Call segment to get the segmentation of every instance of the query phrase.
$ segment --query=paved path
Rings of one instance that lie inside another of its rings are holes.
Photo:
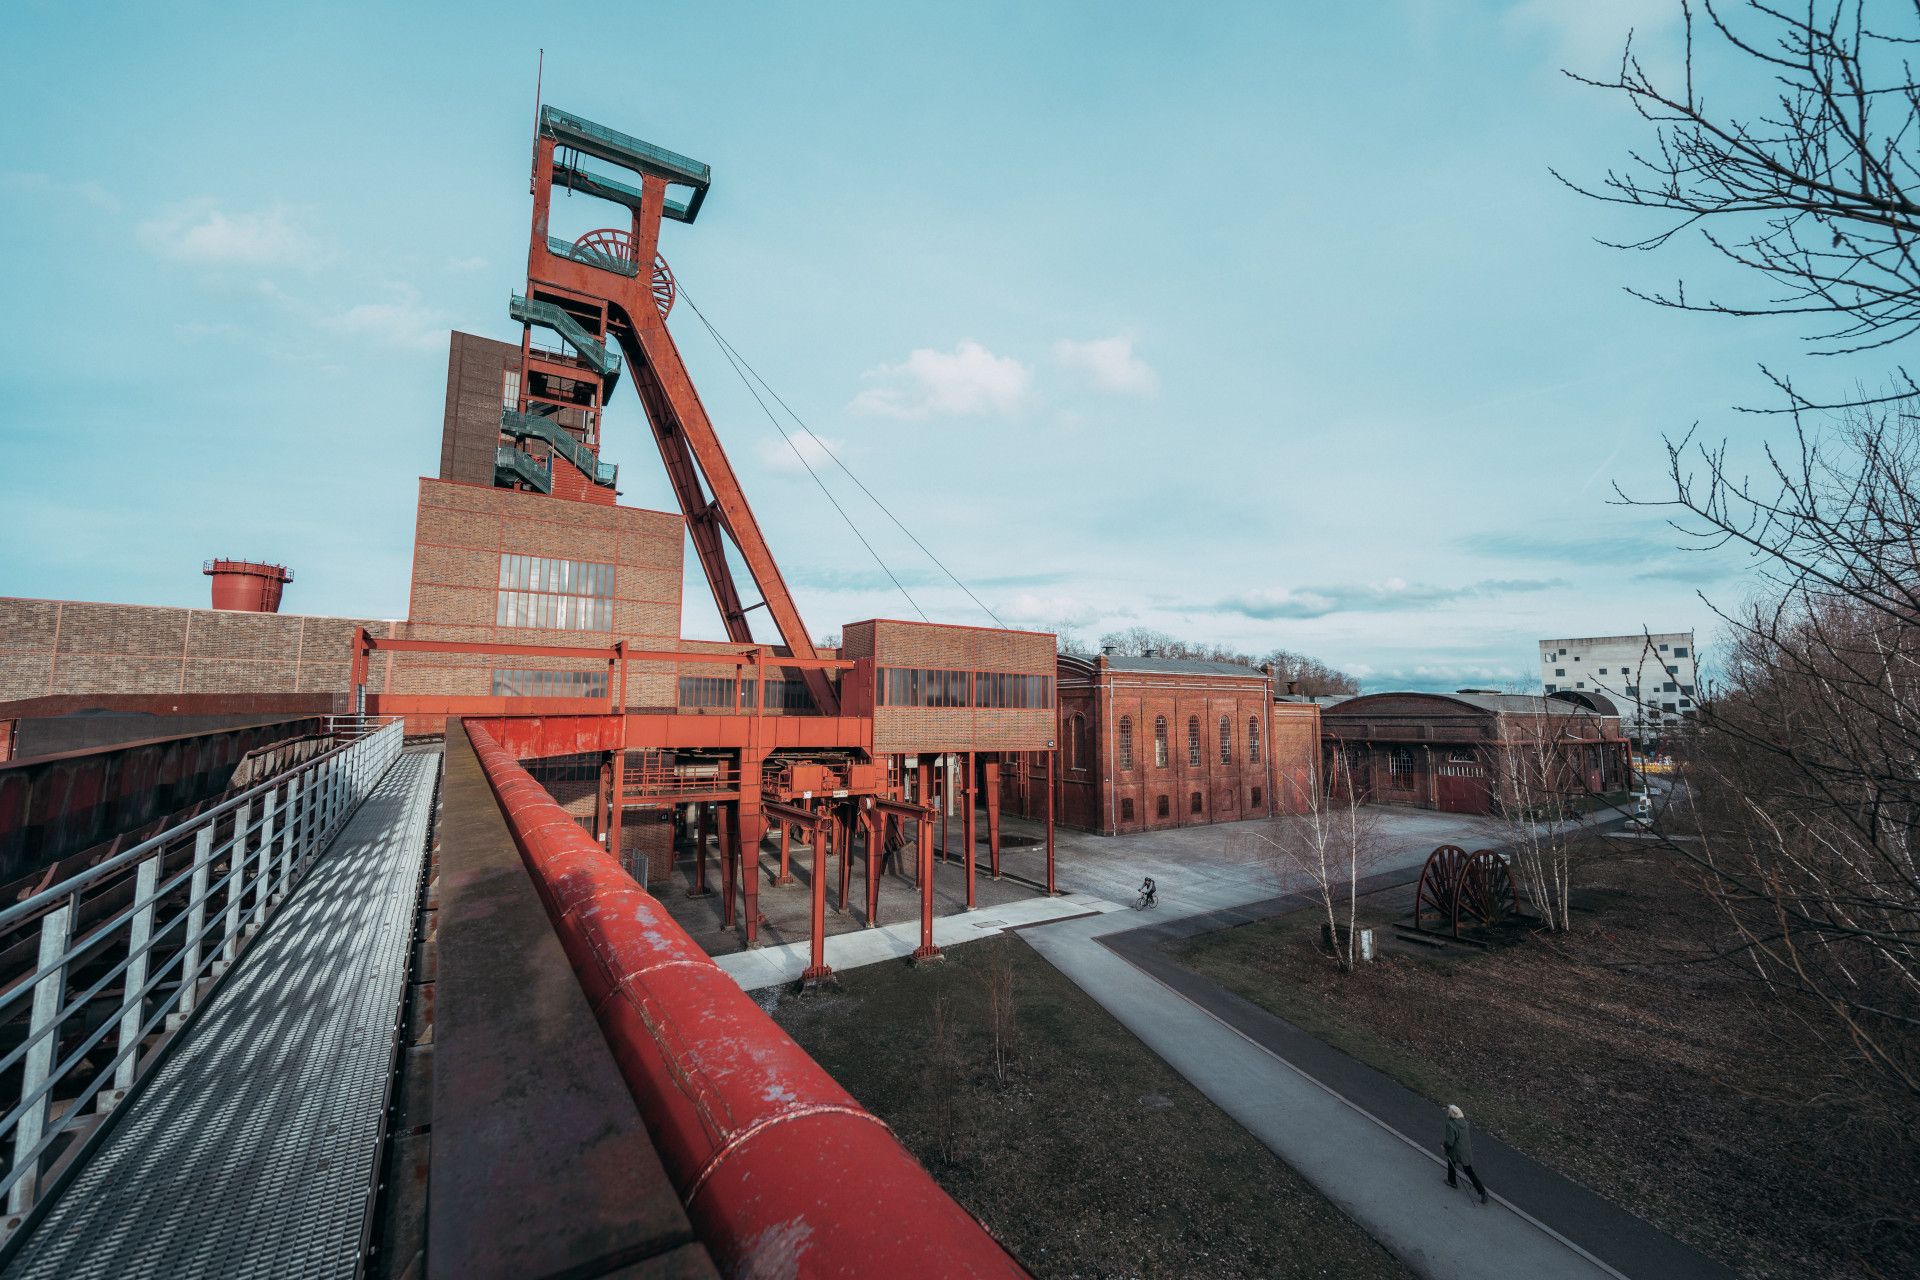
[[[938,917],[934,921],[934,943],[944,948],[1018,928],[1089,914],[1122,910],[1117,904],[1082,893],[1049,898],[1038,896]],[[920,923],[917,919],[827,937],[824,952],[828,966],[836,971],[911,956],[920,942]],[[801,941],[715,956],[715,963],[749,991],[799,980],[810,960],[810,942]]]
[[[1476,1152],[1495,1200],[1481,1207],[1469,1191],[1447,1189],[1437,1143],[1441,1122],[1437,1105],[1172,962],[1159,943],[1304,906],[1304,900],[1274,896],[1287,886],[1266,869],[1225,858],[1203,865],[1167,860],[1164,849],[1129,849],[1123,891],[1130,891],[1141,866],[1162,882],[1162,907],[1150,929],[1131,911],[1110,912],[1022,930],[1020,935],[1187,1079],[1326,1195],[1417,1274],[1436,1280],[1531,1280],[1538,1277],[1729,1278],[1731,1273],[1590,1191],[1557,1175],[1486,1135],[1476,1135]],[[1362,890],[1411,881],[1435,843],[1461,842],[1470,823],[1448,815],[1409,814],[1395,825],[1388,851]],[[1492,826],[1470,835],[1495,844],[1500,833]],[[1117,868],[1094,878],[1110,893]]]
[[[433,789],[439,754],[403,754],[191,1022],[155,1073],[132,1097],[104,1142],[55,1201],[7,1270],[6,1276],[75,1278],[353,1276],[374,1168]]]

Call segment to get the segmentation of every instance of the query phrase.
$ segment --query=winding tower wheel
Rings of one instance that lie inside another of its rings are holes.
[[[1486,926],[1500,923],[1516,912],[1517,906],[1507,859],[1492,849],[1483,849],[1473,853],[1464,865],[1457,887],[1454,927],[1456,934],[1462,922]]]
[[[1424,930],[1429,914],[1439,923],[1444,923],[1457,934],[1458,926],[1456,907],[1459,881],[1469,858],[1465,850],[1450,844],[1437,847],[1426,861],[1419,879],[1414,907],[1414,928]]]
[[[615,228],[602,228],[585,233],[574,242],[575,254],[606,260],[618,271],[630,275],[638,275],[636,244],[629,232]],[[651,271],[651,291],[656,308],[663,318],[668,315],[677,297],[677,286],[671,271],[663,257],[656,254]]]
[[[654,301],[660,315],[664,318],[669,314],[677,296],[677,285],[669,267],[663,257],[656,255],[652,272],[651,284]]]

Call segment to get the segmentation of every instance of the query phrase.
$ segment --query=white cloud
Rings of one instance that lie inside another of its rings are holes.
[[[422,349],[437,349],[446,345],[450,321],[444,314],[421,304],[417,290],[408,284],[396,288],[394,301],[358,304],[328,317],[324,322],[326,326],[340,333],[371,338],[379,342]]]
[[[287,266],[310,268],[320,265],[327,255],[321,243],[295,223],[285,206],[276,205],[257,212],[227,212],[210,200],[202,199],[172,206],[136,228],[137,239],[152,252],[170,260],[206,266]]]
[[[851,404],[856,412],[907,420],[987,412],[1013,414],[1022,407],[1031,386],[1032,370],[1014,358],[997,356],[975,341],[962,340],[951,353],[916,348],[903,363],[879,366],[863,376],[880,384],[862,391]]]
[[[1046,630],[1081,628],[1118,615],[1115,607],[1095,605],[1075,596],[1022,592],[996,610],[1001,617],[1014,624]]]
[[[467,273],[479,270],[488,265],[488,260],[481,256],[449,257],[447,264],[447,270],[458,273]]]
[[[844,457],[847,451],[843,440],[830,437],[819,437],[808,431],[795,429],[788,432],[789,441],[780,439],[761,439],[754,448],[760,462],[769,470],[782,473],[800,474],[809,466],[816,472],[833,464],[829,452]]]
[[[1522,0],[1506,11],[1506,23],[1522,31],[1547,37],[1553,42],[1559,65],[1584,74],[1604,72],[1618,64],[1630,30],[1634,33],[1636,52],[1642,51],[1645,39],[1678,25],[1681,7],[1673,0],[1608,0],[1605,4],[1588,0]]]
[[[6,171],[0,174],[0,188],[67,201],[77,200],[104,210],[118,209],[120,203],[105,187],[94,181],[68,182],[38,171]]]
[[[1134,353],[1132,337],[1123,336],[1085,341],[1062,339],[1053,344],[1054,359],[1063,366],[1086,373],[1098,389],[1111,392],[1134,395],[1149,395],[1158,390],[1158,377],[1154,370]]]

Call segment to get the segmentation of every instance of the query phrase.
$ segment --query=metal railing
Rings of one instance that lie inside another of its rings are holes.
[[[56,1158],[67,1156],[96,1124],[87,1107],[102,1115],[124,1100],[142,1073],[142,1047],[157,1030],[177,1031],[401,754],[404,724],[395,718],[329,717],[329,732],[342,744],[0,912],[0,956],[38,954],[0,994],[0,1026],[16,1024],[30,998],[25,1035],[0,1058],[0,1085],[17,1099],[0,1122],[0,1140],[11,1152],[0,1188],[7,1198],[7,1229],[15,1229],[39,1197]]]

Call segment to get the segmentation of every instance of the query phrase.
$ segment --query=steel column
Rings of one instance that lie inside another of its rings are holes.
[[[824,820],[816,818],[809,830],[809,840],[811,871],[810,890],[811,896],[810,965],[802,974],[802,982],[811,984],[828,979],[833,971],[826,965],[824,954],[826,898],[826,865]]]
[[[976,754],[970,751],[965,754],[963,768],[963,829],[965,880],[965,904],[967,911],[975,908],[976,840],[975,822]]]

